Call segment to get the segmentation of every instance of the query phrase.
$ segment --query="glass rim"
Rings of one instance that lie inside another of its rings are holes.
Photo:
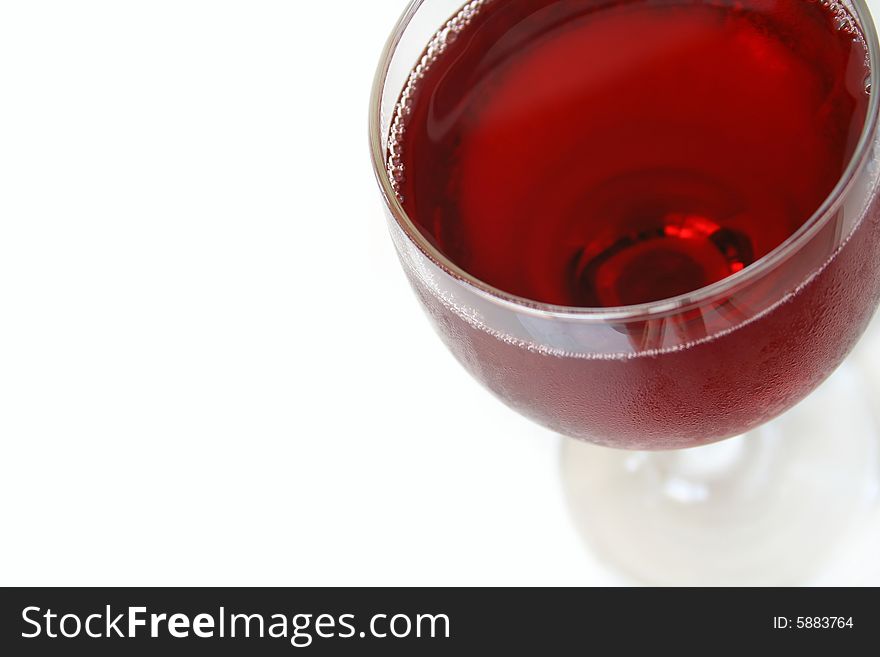
[[[687,293],[658,301],[618,307],[583,307],[548,304],[506,292],[483,281],[456,264],[429,241],[404,210],[393,188],[386,165],[381,120],[382,95],[396,49],[416,12],[428,0],[410,0],[384,47],[372,86],[369,115],[369,136],[372,166],[387,207],[406,238],[440,269],[488,300],[531,314],[551,318],[603,321],[640,320],[689,309],[740,289],[786,260],[808,242],[830,219],[865,165],[877,132],[880,103],[880,68],[877,64],[880,53],[876,28],[866,0],[843,0],[852,9],[867,46],[869,63],[870,100],[860,138],[847,166],[835,186],[816,211],[785,241],[744,269],[716,282]]]

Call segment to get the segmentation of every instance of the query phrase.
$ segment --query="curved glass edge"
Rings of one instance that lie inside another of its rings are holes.
[[[392,235],[396,226],[398,234],[395,242],[401,251],[400,237],[417,251],[444,275],[454,279],[468,296],[481,299],[480,305],[492,303],[525,317],[572,320],[588,323],[621,322],[629,323],[663,318],[714,304],[722,304],[789,260],[809,244],[832,223],[840,224],[835,230],[839,242],[843,243],[864,215],[876,181],[876,147],[880,98],[876,93],[872,95],[864,128],[851,162],[833,191],[812,217],[784,243],[749,267],[721,281],[688,294],[655,303],[613,308],[585,308],[549,305],[508,294],[471,276],[448,259],[428,242],[404,211],[393,190],[385,165],[389,112],[382,109],[394,105],[402,88],[402,82],[421,53],[421,49],[403,55],[397,50],[405,33],[426,5],[424,0],[413,0],[405,10],[384,48],[373,86],[370,103],[369,134],[373,168],[382,193],[392,226]],[[872,89],[878,89],[879,74],[877,33],[865,0],[854,0],[846,3],[859,24],[868,46]],[[438,15],[427,21],[428,31],[413,42],[423,48],[442,21],[454,12],[454,7],[446,16]],[[795,280],[774,299],[768,299],[769,307],[778,303],[816,272],[815,266],[812,271],[804,271],[800,281]],[[860,211],[855,213],[851,197],[855,188],[862,192],[854,194],[861,199]],[[392,68],[397,70],[401,84],[387,84]],[[845,217],[841,223],[839,215],[843,207]],[[851,230],[842,231],[848,223]]]

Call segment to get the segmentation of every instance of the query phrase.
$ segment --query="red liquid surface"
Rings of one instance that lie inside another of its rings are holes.
[[[850,160],[866,116],[866,49],[859,35],[840,30],[828,8],[803,0],[724,2],[606,2],[571,0],[497,0],[489,3],[431,65],[412,91],[401,140],[390,152],[405,210],[439,249],[462,268],[497,288],[538,301],[575,306],[617,306],[665,298],[695,289],[736,272],[775,248],[802,225],[829,195]],[[466,320],[410,270],[410,280],[446,343],[470,373],[516,410],[561,433],[620,448],[657,449],[690,447],[745,432],[778,415],[806,396],[840,364],[863,332],[880,298],[880,206],[875,195],[866,206],[846,210],[862,217],[841,249],[841,221],[829,221],[798,253],[745,291],[715,304],[743,310],[722,332],[702,332],[706,308],[654,321],[643,333],[657,335],[677,330],[684,336],[676,349],[654,349],[631,324],[625,328],[634,345],[630,354],[591,359],[544,353],[504,339]],[[783,302],[761,305],[769,294]],[[575,348],[589,354],[590,343]]]
[[[495,0],[487,3],[440,55],[414,87],[396,162],[403,166],[400,191],[406,211],[446,256],[472,275],[504,291],[545,303],[589,307],[630,305],[672,297],[700,288],[741,270],[782,243],[812,215],[831,192],[850,159],[864,123],[868,103],[866,49],[858,34],[837,27],[838,18],[822,5],[804,0],[748,0],[741,2],[554,0]]]

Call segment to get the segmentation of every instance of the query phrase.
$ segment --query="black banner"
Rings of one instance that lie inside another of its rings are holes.
[[[745,649],[824,647],[837,650],[875,644],[880,637],[880,605],[871,589],[285,589],[5,589],[0,592],[0,655],[116,655],[139,654],[176,655],[221,654],[278,655],[303,653],[321,655],[358,654],[443,655],[474,649],[532,654],[588,652],[610,646],[625,652],[649,645],[686,654],[738,647]]]

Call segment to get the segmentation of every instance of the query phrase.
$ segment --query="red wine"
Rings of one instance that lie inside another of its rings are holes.
[[[389,163],[405,210],[442,253],[470,274],[503,291],[541,302],[570,306],[611,307],[654,301],[690,292],[742,270],[781,244],[817,210],[830,194],[850,160],[864,124],[869,97],[865,87],[868,74],[866,43],[845,11],[806,0],[489,0],[471,4],[457,31],[446,30],[434,43],[404,94],[394,128]]]
[[[437,248],[468,272],[499,289],[539,301],[576,306],[616,306],[654,300],[693,290],[750,266],[796,231],[831,193],[852,156],[868,112],[866,41],[843,8],[802,0],[709,1],[487,0],[474,2],[431,45],[400,100],[389,141],[388,167],[406,211]],[[571,316],[533,316],[496,303],[438,270],[426,258],[404,270],[445,342],[469,372],[511,407],[560,433],[619,448],[656,449],[690,447],[739,434],[761,425],[803,399],[841,363],[863,332],[880,298],[880,205],[874,164],[863,166],[845,200],[790,255],[748,282],[700,304],[612,327]],[[609,334],[625,341],[619,352],[603,348]]]
[[[880,300],[880,197],[875,195],[866,213],[841,250],[804,285],[769,310],[722,333],[672,349],[595,358],[561,356],[538,350],[486,331],[455,311],[411,270],[406,270],[412,285],[448,348],[471,374],[511,408],[558,433],[615,448],[652,450],[694,447],[747,432],[778,416],[808,395],[840,365],[864,331]],[[845,440],[845,436],[828,436],[829,440]],[[666,321],[674,325],[681,315]]]

